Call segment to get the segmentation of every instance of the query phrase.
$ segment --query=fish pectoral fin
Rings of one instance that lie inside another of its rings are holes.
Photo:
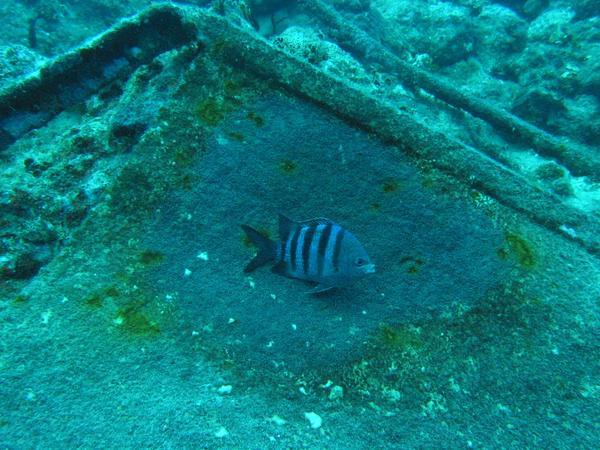
[[[307,294],[311,294],[312,295],[328,291],[334,288],[336,286],[325,285],[321,284],[317,284],[314,288],[307,292]]]

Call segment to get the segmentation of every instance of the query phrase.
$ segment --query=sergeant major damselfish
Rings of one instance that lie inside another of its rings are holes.
[[[257,254],[245,267],[244,272],[248,273],[265,264],[273,262],[272,271],[285,276],[310,281],[318,284],[309,292],[313,294],[339,287],[346,286],[368,274],[375,273],[375,267],[363,246],[352,233],[329,219],[318,218],[295,222],[280,213],[279,218],[279,241],[273,241],[249,226],[242,224],[242,228],[250,240],[257,248]]]

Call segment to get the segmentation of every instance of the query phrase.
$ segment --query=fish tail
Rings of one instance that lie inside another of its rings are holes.
[[[248,263],[244,269],[244,273],[248,273],[265,264],[272,260],[275,260],[277,255],[276,244],[275,242],[266,237],[256,230],[246,225],[240,225],[250,240],[257,248],[257,255]]]

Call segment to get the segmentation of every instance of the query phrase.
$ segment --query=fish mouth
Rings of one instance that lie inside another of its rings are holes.
[[[364,274],[371,274],[376,272],[376,268],[374,264],[368,264],[363,267]]]

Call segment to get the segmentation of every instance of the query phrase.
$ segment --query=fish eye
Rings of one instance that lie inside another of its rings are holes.
[[[363,258],[359,257],[355,259],[355,265],[360,267],[366,264],[366,260]]]

